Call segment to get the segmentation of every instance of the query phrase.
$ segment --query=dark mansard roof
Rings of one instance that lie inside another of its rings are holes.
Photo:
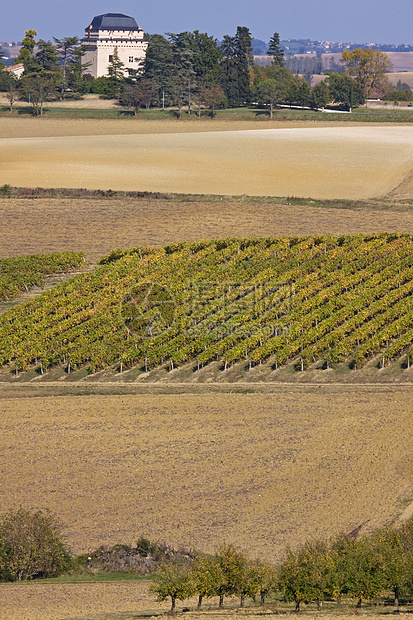
[[[140,30],[135,19],[126,15],[118,13],[106,13],[106,14],[95,16],[91,24],[91,31],[106,30],[131,31]]]

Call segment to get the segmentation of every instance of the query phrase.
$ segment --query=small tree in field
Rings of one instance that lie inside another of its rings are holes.
[[[192,566],[192,578],[195,592],[198,596],[198,603],[197,608],[200,609],[204,598],[209,598],[217,595],[219,587],[223,580],[223,576],[221,568],[216,558],[203,554],[197,556]]]
[[[60,530],[60,526],[56,519],[47,511],[38,510],[34,511],[21,508],[17,510],[11,510],[0,518],[0,571],[7,579],[11,581],[56,576],[69,568],[71,560],[69,551]]]
[[[157,601],[165,601],[169,596],[171,599],[171,613],[175,612],[176,600],[184,600],[190,597],[194,594],[194,588],[189,565],[176,562],[170,564],[164,565],[159,568],[157,579],[150,586],[151,591],[157,594]]]

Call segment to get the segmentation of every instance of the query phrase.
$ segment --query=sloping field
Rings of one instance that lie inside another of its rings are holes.
[[[78,136],[61,138],[3,138],[0,142],[0,184],[7,183],[17,186],[70,187],[149,191],[269,196],[311,196],[317,198],[367,198],[386,194],[399,184],[413,167],[413,127],[327,127],[321,128],[278,129],[194,133],[88,136]]]
[[[411,235],[381,234],[367,236],[240,239],[184,243],[158,248],[139,248],[125,252],[117,251],[102,260],[103,265],[92,274],[83,274],[28,303],[12,309],[0,317],[0,366],[4,367],[5,377],[28,371],[35,377],[55,368],[61,378],[80,368],[93,379],[97,371],[111,366],[116,374],[132,369],[136,380],[142,379],[150,371],[163,368],[164,372],[187,366],[189,381],[204,381],[202,369],[218,361],[225,372],[237,364],[242,377],[253,366],[268,362],[274,372],[295,362],[301,372],[320,364],[327,369],[344,365],[346,369],[360,369],[376,356],[380,356],[379,367],[401,362],[409,368],[413,357],[413,249]]]
[[[243,394],[107,396],[0,399],[2,430],[0,441],[0,469],[8,474],[1,477],[2,510],[19,505],[51,508],[66,524],[69,541],[75,551],[87,551],[102,544],[135,543],[139,535],[211,551],[223,541],[235,542],[254,557],[278,559],[287,544],[295,545],[307,539],[348,531],[369,519],[366,532],[396,518],[412,495],[413,439],[410,429],[411,388],[308,388],[288,386],[264,395]]]

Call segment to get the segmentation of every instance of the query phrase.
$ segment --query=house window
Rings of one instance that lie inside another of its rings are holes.
[[[113,55],[109,55],[109,62],[113,62]]]
[[[131,64],[134,60],[133,56],[129,56],[129,61]]]

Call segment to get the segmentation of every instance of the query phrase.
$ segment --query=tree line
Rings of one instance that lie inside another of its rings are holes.
[[[145,59],[139,70],[126,69],[115,49],[108,66],[107,75],[94,79],[88,72],[88,65],[81,62],[86,50],[77,37],[54,38],[53,42],[35,38],[37,34],[35,30],[27,30],[16,63],[24,64],[24,74],[19,80],[9,71],[1,71],[0,88],[7,93],[11,112],[18,97],[31,102],[34,115],[42,114],[44,102],[52,99],[77,98],[91,91],[107,98],[116,98],[120,104],[132,109],[135,115],[141,107],[177,107],[177,115],[180,119],[185,105],[188,115],[195,111],[199,116],[207,110],[213,117],[217,108],[242,106],[254,103],[267,107],[271,118],[276,105],[285,104],[319,109],[332,102],[349,109],[360,105],[374,93],[387,93],[400,100],[406,100],[412,92],[405,83],[393,89],[385,76],[392,67],[387,55],[379,50],[365,49],[347,50],[343,53],[339,64],[334,62],[323,81],[312,88],[310,86],[312,74],[322,72],[321,58],[290,58],[286,63],[278,32],[271,37],[268,54],[272,60],[268,66],[254,64],[252,52],[252,35],[247,27],[239,26],[234,36],[225,35],[220,43],[213,36],[197,31],[189,32],[146,35],[148,45]]]
[[[272,564],[249,558],[233,544],[223,544],[212,554],[179,551],[141,537],[135,549],[124,545],[118,545],[110,550],[102,548],[91,554],[73,557],[63,535],[61,525],[49,511],[20,509],[0,515],[0,581],[17,581],[50,577],[89,569],[100,560],[102,569],[114,570],[113,557],[123,558],[123,570],[131,570],[134,566],[139,573],[152,572],[151,590],[160,602],[170,598],[171,612],[175,610],[177,600],[183,601],[197,595],[197,608],[201,609],[204,600],[217,596],[219,608],[223,608],[226,597],[239,597],[241,607],[245,606],[245,599],[250,598],[264,605],[270,595],[294,604],[298,612],[302,603],[316,602],[320,610],[324,601],[335,601],[339,608],[343,599],[356,600],[356,607],[361,607],[362,601],[371,601],[392,595],[394,607],[399,608],[400,598],[411,603],[413,596],[413,518],[398,527],[390,526],[374,531],[370,536],[358,536],[361,526],[349,534],[307,542],[295,548],[288,547],[280,564]],[[140,563],[131,561],[140,556]]]

